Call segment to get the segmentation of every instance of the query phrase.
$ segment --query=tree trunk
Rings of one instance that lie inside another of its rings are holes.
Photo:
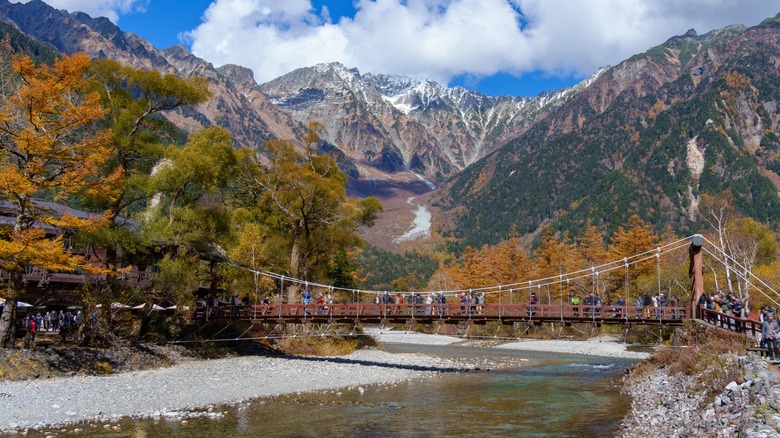
[[[291,250],[290,263],[290,273],[292,278],[296,279],[300,279],[300,266],[301,262],[300,257],[299,241],[298,237],[294,238]],[[287,289],[287,303],[292,304],[299,301],[300,288],[299,284],[291,282]]]
[[[22,284],[23,271],[12,271],[8,289],[4,308],[0,317],[0,348],[14,349],[15,345],[16,335],[15,331],[16,327],[16,318],[17,292],[21,290]]]

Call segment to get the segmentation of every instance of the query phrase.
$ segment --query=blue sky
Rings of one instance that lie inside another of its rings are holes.
[[[93,16],[105,15],[125,30],[139,34],[161,50],[175,44],[184,44],[196,55],[218,65],[232,63],[251,68],[260,84],[295,69],[323,62],[338,61],[366,72],[422,77],[449,85],[459,85],[491,95],[514,95],[529,96],[578,82],[603,65],[613,65],[694,27],[700,34],[730,24],[754,25],[780,11],[780,0],[565,0],[170,0],[43,0],[61,9],[81,10]]]

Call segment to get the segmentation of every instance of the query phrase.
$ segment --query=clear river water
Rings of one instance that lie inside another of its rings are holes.
[[[521,368],[444,374],[435,378],[406,382],[388,386],[370,386],[332,391],[294,394],[257,400],[235,406],[216,407],[225,415],[221,418],[158,419],[146,420],[125,419],[109,427],[82,426],[81,436],[122,437],[365,437],[597,437],[612,436],[630,407],[630,400],[618,392],[616,385],[626,368],[635,361],[607,358],[510,350],[391,344],[385,344],[387,351],[415,352],[452,357],[482,356],[524,358],[530,359]]]

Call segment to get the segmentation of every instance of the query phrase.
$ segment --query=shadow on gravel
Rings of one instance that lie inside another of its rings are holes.
[[[284,356],[284,358],[291,360],[295,360],[317,362],[324,362],[342,364],[352,364],[364,366],[370,366],[417,371],[444,372],[468,372],[479,371],[479,368],[472,369],[468,368],[442,367],[399,364],[374,361],[341,358],[335,357],[321,357]]]

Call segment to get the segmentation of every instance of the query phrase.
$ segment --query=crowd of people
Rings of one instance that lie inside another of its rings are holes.
[[[664,317],[679,318],[683,317],[683,312],[679,310],[673,310],[667,317],[663,309],[667,307],[676,308],[680,306],[680,302],[677,296],[673,295],[667,298],[664,293],[660,292],[654,295],[647,293],[635,297],[633,310],[626,308],[627,304],[623,297],[618,296],[614,303],[610,301],[605,304],[600,296],[594,293],[585,294],[581,299],[578,295],[573,296],[570,302],[573,307],[574,316],[583,316],[588,317],[601,315],[602,311],[611,312],[614,317],[620,318],[628,316],[635,318],[656,318],[660,319]]]
[[[35,344],[35,338],[37,333],[42,332],[62,332],[80,324],[82,320],[82,314],[80,310],[75,314],[69,311],[60,310],[58,311],[53,310],[44,313],[30,314],[26,315],[22,322],[26,330],[25,345],[26,348],[33,348]]]
[[[698,305],[724,314],[730,316],[741,318],[746,318],[745,310],[742,302],[732,294],[727,294],[719,291],[711,295],[705,293],[699,298]]]

